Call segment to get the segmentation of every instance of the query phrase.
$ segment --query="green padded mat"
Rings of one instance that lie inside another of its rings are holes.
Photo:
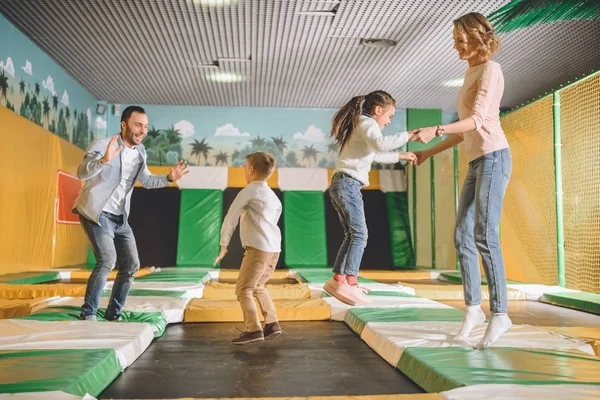
[[[0,283],[9,284],[36,284],[48,282],[55,281],[60,279],[60,273],[52,271],[38,271],[34,272],[24,272],[4,275],[0,275]]]
[[[574,351],[540,350],[494,347],[482,350],[463,347],[429,348],[410,347],[405,349],[397,366],[399,370],[428,392],[436,393],[464,386],[480,384],[510,384],[531,385],[554,384],[589,384],[600,385],[600,358]]]
[[[408,201],[407,192],[385,192],[389,224],[390,238],[392,252],[393,266],[405,269],[416,269],[416,263],[413,250],[410,229],[410,224],[408,210]]]
[[[417,296],[407,293],[403,292],[387,291],[372,291],[366,294],[369,296],[373,296],[392,297],[417,297]]]
[[[350,308],[345,316],[344,322],[349,326],[351,330],[360,335],[368,322],[396,322],[429,321],[460,322],[464,319],[464,311],[454,308]]]
[[[284,239],[284,260],[286,265],[290,267],[302,266],[322,267],[327,266],[327,251],[324,194],[319,191],[284,191],[283,196]]]
[[[304,282],[309,283],[321,283],[323,284],[333,277],[333,272],[330,270],[321,271],[317,271],[303,270],[295,269],[299,277],[301,277]],[[359,275],[358,280],[361,283],[367,284],[369,283],[374,284],[379,283],[375,281],[362,278]]]
[[[87,393],[93,396],[98,396],[121,373],[121,367],[114,349],[78,349],[76,350],[42,350],[20,351],[0,351],[0,393],[17,393],[36,392],[59,391],[83,397]]]
[[[150,281],[157,282],[181,282],[194,284],[203,283],[210,280],[210,273],[203,271],[196,271],[183,268],[182,269],[176,268],[170,268],[137,278],[136,281],[142,281],[146,282]]]
[[[182,189],[181,198],[177,254],[177,265],[189,264],[200,265],[212,265],[220,250],[220,232],[223,216],[223,199],[221,190],[187,189]]]
[[[50,306],[27,316],[16,318],[18,319],[42,321],[69,321],[78,320],[81,313],[81,307],[75,306]],[[119,323],[125,323],[129,322],[138,323],[147,323],[151,325],[155,337],[159,337],[163,335],[167,326],[167,322],[161,312],[140,312],[122,311],[121,317],[122,319]],[[99,321],[104,321],[105,308],[98,309],[97,316]]]
[[[461,272],[459,271],[448,271],[450,272],[446,272],[440,273],[440,280],[442,280],[458,284],[462,284],[462,279]],[[483,285],[487,285],[486,277],[482,275],[481,278],[481,284]],[[519,284],[524,282],[522,282],[511,280],[507,280],[507,283],[512,284]]]
[[[561,292],[557,293],[552,293],[544,294],[540,301],[546,303],[596,314],[600,314],[600,294],[597,294],[585,292]]]

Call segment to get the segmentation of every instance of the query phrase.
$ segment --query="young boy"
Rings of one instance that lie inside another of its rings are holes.
[[[275,160],[269,153],[259,152],[246,156],[245,175],[247,185],[235,198],[223,222],[221,233],[221,251],[214,264],[217,265],[225,256],[232,235],[240,218],[240,232],[241,242],[246,251],[240,269],[235,292],[242,309],[246,330],[240,337],[233,340],[232,344],[241,345],[275,338],[283,333],[277,319],[275,307],[264,285],[269,280],[275,269],[281,249],[281,233],[277,224],[282,211],[281,201],[268,186],[266,181],[271,175],[275,167]],[[257,298],[265,320],[264,331],[261,326],[257,309],[253,297]]]

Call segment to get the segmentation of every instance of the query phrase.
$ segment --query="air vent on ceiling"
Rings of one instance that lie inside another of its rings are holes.
[[[397,43],[396,41],[390,39],[372,38],[363,38],[360,42],[363,46],[367,47],[380,48],[394,47]]]

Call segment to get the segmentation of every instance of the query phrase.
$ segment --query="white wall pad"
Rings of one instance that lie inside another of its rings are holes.
[[[128,367],[143,353],[154,339],[154,335],[151,325],[146,323],[131,323],[80,321],[39,321],[14,319],[0,321],[0,350],[68,349],[89,349],[110,348],[114,349],[123,368]]]
[[[52,391],[48,392],[38,392],[22,393],[4,394],[0,394],[0,400],[37,400],[41,399],[54,400],[97,400],[96,398],[88,394],[83,397],[76,395],[69,394],[61,391]]]
[[[365,306],[351,306],[340,301],[333,297],[323,297],[323,300],[330,304],[331,308],[331,319],[335,321],[344,321],[347,311],[351,308],[359,308],[363,307],[374,308],[453,308],[453,307],[425,298],[411,297],[379,296],[368,295],[368,297],[372,302],[372,304]]]
[[[454,340],[453,338],[461,327],[461,322],[424,321],[420,322],[369,322],[362,331],[361,338],[384,359],[393,366],[397,365],[404,350],[408,347],[471,347],[477,344],[483,337],[487,324],[479,325],[473,330],[467,343]],[[538,328],[526,325],[515,325],[494,343],[492,347],[505,347],[556,350],[577,350],[594,356],[593,348],[583,340],[569,338]]]
[[[183,322],[183,318],[185,309],[191,298],[183,298],[160,296],[128,296],[123,310],[134,312],[161,312],[169,324]],[[85,300],[81,297],[64,297],[51,301],[49,305],[54,306],[81,306]],[[109,297],[101,297],[99,305],[99,308],[106,308],[109,301]]]
[[[328,176],[327,169],[313,168],[280,168],[278,171],[278,186],[283,191],[326,191],[328,187]]]
[[[386,192],[403,192],[407,191],[407,183],[405,174],[403,170],[379,170],[380,182],[380,187],[381,191]]]
[[[557,400],[596,400],[600,398],[600,385],[568,384],[534,385],[502,384],[481,384],[477,385],[467,386],[440,393],[441,398],[448,400],[478,400],[482,399],[493,400],[508,400],[517,399],[521,400],[532,399]]]
[[[132,290],[152,290],[170,292],[184,292],[178,297],[189,298],[202,298],[204,287],[203,283],[194,284],[182,282],[167,282],[145,281],[134,281],[131,287]],[[114,282],[110,281],[105,285],[105,290],[112,290]]]
[[[547,293],[568,292],[577,292],[579,291],[560,287],[561,286],[550,286],[538,284],[508,284],[507,287],[513,289],[518,290],[526,294],[526,300],[535,301],[539,301],[543,295]]]
[[[192,166],[188,168],[190,172],[176,182],[177,186],[181,189],[213,189],[224,190],[228,184],[228,167],[206,167]]]
[[[80,270],[82,268],[57,268],[59,269],[55,269],[51,270],[54,272],[58,272],[60,275],[60,279],[63,280],[67,280],[71,278],[71,272],[76,270]]]

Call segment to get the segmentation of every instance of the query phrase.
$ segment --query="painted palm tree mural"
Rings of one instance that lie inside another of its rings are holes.
[[[308,161],[309,167],[312,167],[312,162],[316,163],[317,161],[318,154],[320,153],[315,147],[314,149],[314,145],[309,145],[311,146],[304,146],[303,150],[302,151],[303,155],[302,159]]]
[[[257,135],[257,137],[251,140],[251,145],[253,150],[255,151],[259,151],[264,148],[266,143],[266,139],[260,137],[260,135]]]
[[[162,130],[153,126],[148,131],[147,135],[143,143],[146,149],[148,156],[148,165],[175,165],[178,160],[182,159],[183,148],[181,143],[182,141],[181,133],[172,126],[168,129]]]
[[[327,145],[327,152],[330,153],[336,153],[338,150],[338,146],[337,144],[332,142]]]
[[[217,166],[221,164],[226,165],[228,164],[228,160],[229,156],[228,154],[222,151],[221,151],[216,155],[215,156],[215,165]]]
[[[278,149],[281,154],[283,154],[287,148],[287,143],[283,138],[283,136],[279,136],[281,137],[272,137],[271,139],[276,148]]]
[[[210,152],[213,148],[206,142],[206,138],[204,138],[199,142],[198,140],[194,139],[193,143],[189,144],[192,148],[191,155],[192,157],[197,156],[198,158],[198,165],[201,165],[201,157],[204,157],[206,163],[208,160],[208,156]]]
[[[2,69],[1,71],[0,69],[0,95],[5,99],[7,99],[8,90],[9,90],[8,78]]]

